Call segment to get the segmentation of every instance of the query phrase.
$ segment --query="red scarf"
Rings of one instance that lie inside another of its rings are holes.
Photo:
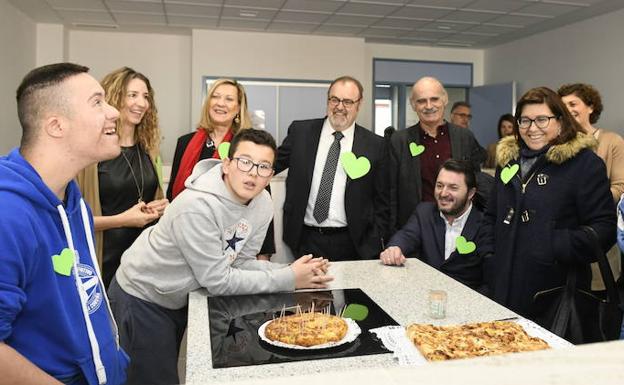
[[[206,130],[199,127],[189,142],[182,156],[174,184],[172,190],[172,200],[185,189],[185,181],[191,174],[194,167],[198,162],[203,148],[206,144],[208,137]],[[231,142],[233,135],[232,131],[228,130],[223,139],[222,143],[227,142]],[[219,159],[218,148],[215,148],[211,158]]]

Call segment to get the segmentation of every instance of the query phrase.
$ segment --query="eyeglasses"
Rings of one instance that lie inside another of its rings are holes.
[[[548,126],[551,119],[558,119],[558,116],[546,116],[542,115],[535,118],[536,119],[531,119],[527,117],[522,117],[517,121],[519,128],[524,129],[530,128],[531,124],[535,123],[536,127],[542,129],[546,128]]]
[[[472,115],[471,114],[461,113],[455,113],[454,111],[453,115],[456,115],[462,118],[470,120],[472,119]]]
[[[345,108],[350,108],[352,107],[361,100],[361,98],[356,100],[346,99],[341,99],[331,96],[333,97],[328,98],[328,102],[330,106],[335,107],[337,107],[341,102]]]
[[[245,172],[250,172],[254,166],[257,168],[257,174],[261,177],[269,177],[273,174],[274,170],[271,164],[267,162],[255,163],[251,160],[246,158],[235,157],[232,159],[237,161],[237,167],[240,171]]]

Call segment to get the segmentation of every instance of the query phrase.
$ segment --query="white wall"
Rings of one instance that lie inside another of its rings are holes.
[[[36,25],[37,46],[36,47],[36,67],[65,61],[65,28],[59,24],[51,24],[41,23]]]
[[[512,80],[518,80],[518,97],[532,87],[545,85],[556,90],[562,83],[581,82],[593,84],[602,94],[604,110],[598,125],[624,134],[624,116],[621,112],[622,108],[624,84],[624,76],[622,72],[624,60],[624,9],[607,15],[600,16],[493,48],[487,49],[485,53],[485,82],[490,84]]]
[[[191,78],[191,37],[187,35],[86,31],[73,30],[68,32],[68,60],[91,67],[90,73],[99,80],[111,71],[123,66],[130,66],[148,77],[155,91],[156,100],[163,137],[161,144],[161,153],[164,161],[170,164],[174,153],[177,137],[189,131],[192,123],[190,112]]]
[[[22,131],[17,116],[15,92],[24,75],[35,66],[36,44],[36,24],[5,0],[0,0],[0,45],[1,49],[0,58],[0,136],[0,154],[5,154],[12,148],[19,145]]]
[[[364,40],[359,38],[333,37],[267,33],[256,33],[202,30],[194,30],[192,55],[193,71],[192,81],[193,115],[194,122],[199,120],[202,100],[202,91],[201,78],[206,75],[213,76],[250,77],[279,79],[332,80],[339,76],[348,74],[362,80],[365,73],[364,50]]]

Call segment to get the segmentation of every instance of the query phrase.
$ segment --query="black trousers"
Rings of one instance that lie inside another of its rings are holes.
[[[304,225],[297,257],[307,254],[311,254],[324,257],[332,261],[341,261],[358,260],[362,259],[358,254],[350,235],[347,227],[338,229],[334,228],[327,229],[307,226]]]
[[[119,329],[121,346],[130,357],[131,361],[127,371],[127,380],[126,385],[166,385],[179,384],[177,365],[180,346],[187,323],[187,307],[176,310],[167,309],[158,305],[143,300],[126,293],[113,278],[108,290],[111,307]]]

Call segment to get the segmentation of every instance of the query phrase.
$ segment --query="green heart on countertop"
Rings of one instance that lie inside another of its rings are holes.
[[[425,151],[425,146],[423,145],[419,145],[414,142],[411,142],[409,145],[410,152],[413,157],[415,157],[421,154]]]
[[[64,248],[60,254],[61,255],[53,255],[52,258],[53,267],[55,272],[61,275],[70,276],[72,267],[73,267],[74,261],[75,256],[73,251],[68,248]]]
[[[363,156],[358,158],[353,152],[346,152],[341,154],[340,159],[342,165],[344,169],[348,176],[352,179],[357,179],[367,174],[370,170],[371,166],[370,162],[367,158]]]
[[[508,166],[502,169],[500,174],[500,178],[504,184],[506,184],[516,175],[519,170],[519,164],[515,164],[511,166]]]
[[[350,318],[356,321],[362,321],[366,319],[368,315],[369,311],[365,305],[357,304],[349,304],[345,309],[342,316],[345,318]]]
[[[476,250],[476,246],[475,242],[467,241],[465,237],[461,236],[460,236],[456,238],[456,247],[459,254],[468,254],[473,252]]]
[[[230,142],[222,142],[218,147],[218,153],[221,160],[222,160],[228,157],[229,153],[230,146]]]

